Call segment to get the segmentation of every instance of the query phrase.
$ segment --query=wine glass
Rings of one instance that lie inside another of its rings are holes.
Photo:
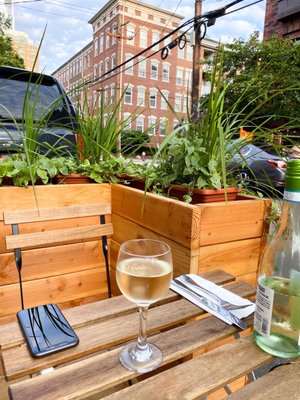
[[[173,267],[171,251],[169,245],[159,240],[145,239],[128,240],[120,246],[117,263],[116,277],[119,288],[125,297],[139,306],[139,334],[137,342],[131,343],[123,348],[119,356],[119,360],[124,367],[130,370],[138,372],[146,372],[154,369],[162,362],[162,353],[160,349],[147,341],[146,328],[147,311],[149,306],[163,297],[166,293],[169,287],[172,277],[173,271]]]

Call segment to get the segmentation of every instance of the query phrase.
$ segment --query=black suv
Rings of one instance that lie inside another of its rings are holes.
[[[5,153],[18,151],[22,150],[22,137],[26,130],[26,111],[24,115],[25,97],[29,98],[29,104],[32,108],[33,112],[33,117],[35,121],[43,121],[38,131],[36,140],[39,144],[39,153],[53,153],[53,149],[59,153],[65,155],[74,153],[76,140],[75,135],[75,111],[63,87],[58,80],[51,76],[12,67],[2,66],[0,68],[0,153]]]

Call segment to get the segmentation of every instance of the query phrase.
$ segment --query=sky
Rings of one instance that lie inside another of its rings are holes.
[[[88,22],[105,4],[107,0],[13,0],[14,4],[15,30],[26,32],[36,45],[40,43],[45,29],[45,35],[41,47],[39,59],[40,71],[51,74],[53,72],[92,40],[92,26]],[[248,40],[250,34],[256,31],[263,32],[265,9],[265,0],[250,5],[258,0],[244,0],[227,10],[227,15],[217,19],[215,25],[207,28],[206,37],[226,43],[232,41],[234,38]],[[194,0],[140,0],[153,6],[169,10],[185,17],[183,21],[194,16]],[[202,0],[202,13],[214,10],[230,3],[234,0]],[[240,10],[235,10],[248,5],[250,6]]]

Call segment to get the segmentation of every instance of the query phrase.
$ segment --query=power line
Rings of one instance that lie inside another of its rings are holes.
[[[204,21],[207,23],[210,19],[214,20],[218,18],[241,10],[242,9],[249,7],[262,1],[263,0],[258,0],[252,3],[238,9],[232,11],[225,14],[226,10],[236,4],[244,0],[236,0],[231,3],[227,5],[216,10],[207,12],[200,16],[194,17],[188,20],[165,36],[141,51],[132,57],[126,60],[120,64],[110,70],[106,72],[100,77],[89,80],[83,84],[91,87],[100,82],[102,83],[112,78],[110,76],[104,79],[101,79],[105,76],[110,75],[115,71],[120,70],[117,74],[120,74],[126,70],[134,66],[160,52],[166,47],[168,47],[173,44],[176,40],[172,42],[168,45],[156,51],[145,57],[141,60],[139,60],[133,65],[121,70],[120,69],[127,64],[140,57],[145,53],[154,47],[158,45],[167,38],[171,36],[185,27],[192,24],[184,33],[180,33],[179,37],[186,34],[189,30],[193,28],[195,23],[200,23]]]
[[[95,14],[96,11],[91,9],[87,9],[82,7],[74,6],[76,5],[59,4],[58,2],[54,2],[46,0],[44,3],[55,5],[55,6],[69,9],[74,10],[81,10],[79,11]]]
[[[49,14],[58,16],[66,18],[78,20],[83,21],[87,23],[88,22],[87,20],[75,17],[72,17],[67,15],[63,15],[58,13],[54,13],[49,11],[41,10],[29,7],[28,7],[17,5],[17,7],[35,11],[40,12],[44,14]],[[41,0],[37,0],[39,1]]]
[[[19,3],[28,3],[41,1],[43,0],[16,0],[18,1],[6,2],[0,4],[1,5],[13,5]]]
[[[95,13],[98,11],[92,8],[79,6],[72,3],[62,1],[58,0],[56,0],[56,3],[59,3],[72,6],[77,8],[80,9],[84,10],[88,10],[94,13]]]

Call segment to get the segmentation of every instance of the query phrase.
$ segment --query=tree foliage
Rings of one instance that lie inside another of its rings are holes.
[[[6,30],[10,28],[11,24],[9,19],[4,16],[4,14],[0,13],[0,65],[7,65],[17,67],[24,68],[24,61],[17,53],[13,48],[12,39],[6,34]]]
[[[257,31],[250,36],[249,41],[240,40],[236,40],[231,44],[227,45],[224,57],[223,71],[226,72],[227,81],[231,82],[230,94],[227,98],[227,107],[232,106],[240,96],[243,91],[247,89],[248,95],[238,107],[248,114],[249,110],[259,106],[253,117],[258,121],[264,117],[265,120],[274,121],[289,121],[291,124],[300,126],[300,45],[292,40],[279,38],[274,36],[268,40],[260,42]]]

